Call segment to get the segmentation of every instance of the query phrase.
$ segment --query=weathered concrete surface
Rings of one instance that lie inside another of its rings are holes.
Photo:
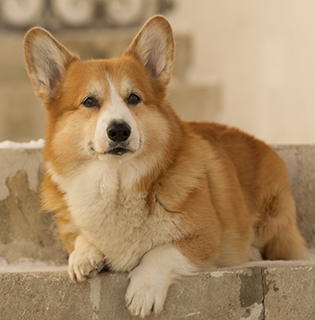
[[[42,319],[109,319],[113,320],[120,319],[133,319],[125,307],[124,297],[128,283],[127,274],[113,274],[103,273],[81,284],[72,284],[65,272],[44,273],[39,272],[35,273],[22,273],[0,274],[0,299],[5,302],[0,309],[0,319],[23,319],[27,320]],[[199,275],[194,277],[188,277],[171,286],[168,295],[164,309],[158,318],[163,319],[240,319],[245,315],[255,312],[263,315],[263,289],[261,275],[261,270],[253,268],[234,271],[221,271]],[[153,319],[156,317],[152,316],[147,319]],[[11,307],[17,305],[16,309]]]
[[[93,305],[90,299],[89,283],[85,283],[75,286],[67,281],[65,272],[59,272],[49,273],[43,272],[41,273],[17,273],[1,274],[0,279],[0,294],[1,298],[0,313],[0,319],[30,319],[92,319]]]
[[[293,265],[284,263],[275,267],[248,267],[218,270],[211,272],[181,279],[170,287],[164,309],[157,319],[163,320],[175,319],[224,320],[298,320],[315,319],[315,311],[314,298],[315,262],[306,266],[301,262],[297,262]],[[78,284],[71,283],[67,273],[63,271],[45,272],[0,273],[0,319],[23,319],[27,320],[46,319],[85,319],[113,320],[132,319],[125,306],[124,297],[128,284],[127,274],[102,273],[84,283]],[[147,319],[156,319],[153,315]]]
[[[271,267],[263,270],[264,288],[264,294],[265,320],[283,320],[298,320],[315,319],[315,262],[313,265],[292,267],[288,268],[284,267]]]
[[[39,187],[43,177],[43,172],[41,150],[35,149],[0,149],[0,257],[4,259],[9,263],[16,263],[22,258],[26,258],[44,261],[50,261],[58,264],[66,262],[66,253],[57,233],[56,225],[52,214],[41,210],[39,196]]]
[[[0,148],[0,201],[6,198],[10,193],[7,179],[13,175],[15,175],[18,171],[22,171],[26,172],[28,181],[28,189],[37,193],[41,179],[43,174],[41,149],[28,149],[20,148],[14,149],[12,148],[8,149],[4,149]]]

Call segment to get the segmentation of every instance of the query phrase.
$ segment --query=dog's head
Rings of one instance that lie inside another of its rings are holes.
[[[170,80],[174,56],[174,41],[171,26],[163,16],[155,16],[145,24],[122,57],[118,59],[81,61],[78,57],[73,55],[46,31],[40,28],[33,28],[26,35],[24,48],[27,67],[36,92],[43,102],[48,112],[48,119],[45,148],[51,159],[61,159],[66,166],[67,161],[82,160],[93,158],[102,160],[129,159],[142,152],[155,152],[157,141],[161,146],[168,143],[170,127],[168,119],[172,112],[165,100],[167,86]]]

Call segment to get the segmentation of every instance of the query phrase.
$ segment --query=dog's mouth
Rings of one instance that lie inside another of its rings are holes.
[[[109,155],[116,156],[120,157],[126,154],[134,154],[138,152],[141,147],[142,143],[140,138],[139,142],[139,146],[135,149],[131,148],[130,144],[128,143],[119,143],[110,145],[107,149],[101,151],[97,151],[92,141],[91,140],[88,144],[89,151],[92,156],[96,158],[96,157],[100,157],[104,160],[104,156]]]
[[[114,155],[121,156],[126,153],[130,152],[130,150],[126,148],[118,147],[117,148],[113,148],[108,150],[106,153],[109,154]]]
[[[132,151],[130,148],[121,146],[115,146],[111,147],[106,150],[102,152],[97,151],[94,147],[92,143],[90,141],[89,146],[89,148],[91,153],[94,157],[108,155],[121,156],[127,153],[132,153]]]

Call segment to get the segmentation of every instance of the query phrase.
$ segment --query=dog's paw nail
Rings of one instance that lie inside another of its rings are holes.
[[[86,270],[84,273],[85,276],[90,277],[94,274],[95,270]]]

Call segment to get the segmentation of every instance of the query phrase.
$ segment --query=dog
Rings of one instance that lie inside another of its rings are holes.
[[[144,317],[152,313],[157,314],[161,312],[170,285],[176,278],[221,267],[235,266],[257,259],[304,259],[307,255],[306,245],[297,227],[295,205],[291,193],[288,172],[283,161],[267,144],[237,129],[214,123],[183,122],[174,112],[167,100],[167,88],[170,81],[174,55],[174,40],[171,26],[165,17],[159,15],[151,18],[141,29],[121,58],[83,61],[71,53],[43,28],[33,28],[27,33],[24,45],[26,63],[31,80],[48,113],[47,125],[43,152],[45,176],[42,186],[43,208],[56,213],[59,234],[69,255],[68,273],[74,282],[81,282],[106,267],[113,272],[129,272],[130,281],[125,297],[126,305],[132,315]]]

